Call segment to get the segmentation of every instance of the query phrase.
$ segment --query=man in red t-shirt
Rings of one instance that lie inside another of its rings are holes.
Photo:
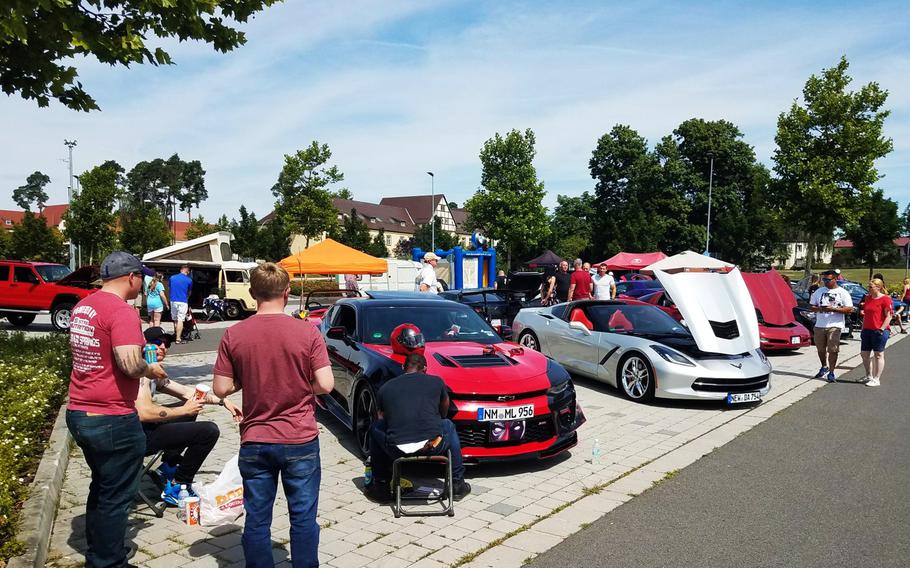
[[[102,289],[77,303],[73,310],[70,323],[70,340],[73,362],[66,419],[68,429],[83,452],[92,474],[86,508],[85,530],[87,543],[86,567],[126,566],[125,536],[129,509],[138,488],[139,474],[146,446],[144,433],[135,409],[135,404],[140,378],[166,379],[167,375],[158,363],[147,364],[142,351],[145,343],[138,314],[128,302],[134,300],[142,289],[143,275],[149,273],[136,257],[124,252],[113,252],[101,264]],[[164,358],[165,350],[160,346],[158,353],[159,359]]]
[[[593,280],[588,270],[583,269],[583,264],[581,259],[576,259],[574,263],[574,271],[571,275],[570,280],[570,286],[568,296],[568,301],[588,299],[592,298],[593,285]]]
[[[250,277],[251,293],[258,303],[257,314],[228,329],[222,339],[214,369],[213,391],[221,398],[243,389],[239,466],[244,490],[245,526],[241,541],[248,566],[272,566],[271,520],[279,472],[287,499],[290,519],[291,554],[295,566],[318,566],[319,527],[316,518],[321,471],[315,410],[315,395],[330,393],[334,387],[334,380],[324,340],[313,324],[284,314],[290,289],[288,272],[274,263],[263,263],[252,271]]]

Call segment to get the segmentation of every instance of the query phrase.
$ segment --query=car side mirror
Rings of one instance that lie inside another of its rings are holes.
[[[340,340],[344,341],[347,337],[347,334],[345,328],[341,326],[329,327],[326,335],[329,339]]]
[[[583,332],[586,335],[591,335],[591,331],[582,322],[578,321],[570,321],[569,324],[570,329]]]

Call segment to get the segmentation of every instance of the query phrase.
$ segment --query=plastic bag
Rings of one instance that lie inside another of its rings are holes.
[[[238,456],[234,455],[225,465],[222,471],[214,482],[197,488],[196,492],[201,500],[201,526],[218,526],[232,523],[243,514],[243,486],[238,464]]]

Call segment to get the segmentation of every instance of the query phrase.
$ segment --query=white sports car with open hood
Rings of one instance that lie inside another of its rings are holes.
[[[729,271],[712,271],[665,273],[659,270],[653,271],[676,302],[686,325],[681,324],[656,307],[636,302],[583,300],[550,307],[523,309],[513,323],[513,335],[521,345],[541,351],[571,371],[615,385],[629,400],[644,401],[655,397],[685,399],[707,399],[726,400],[731,403],[757,401],[770,391],[771,364],[760,350],[757,321],[750,297],[739,271],[735,268]]]

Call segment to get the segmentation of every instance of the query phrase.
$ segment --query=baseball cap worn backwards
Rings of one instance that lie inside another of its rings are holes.
[[[100,272],[102,280],[108,280],[124,276],[133,273],[141,273],[147,276],[154,276],[154,271],[143,266],[139,259],[135,256],[126,252],[120,251],[116,251],[106,256],[102,263]]]

